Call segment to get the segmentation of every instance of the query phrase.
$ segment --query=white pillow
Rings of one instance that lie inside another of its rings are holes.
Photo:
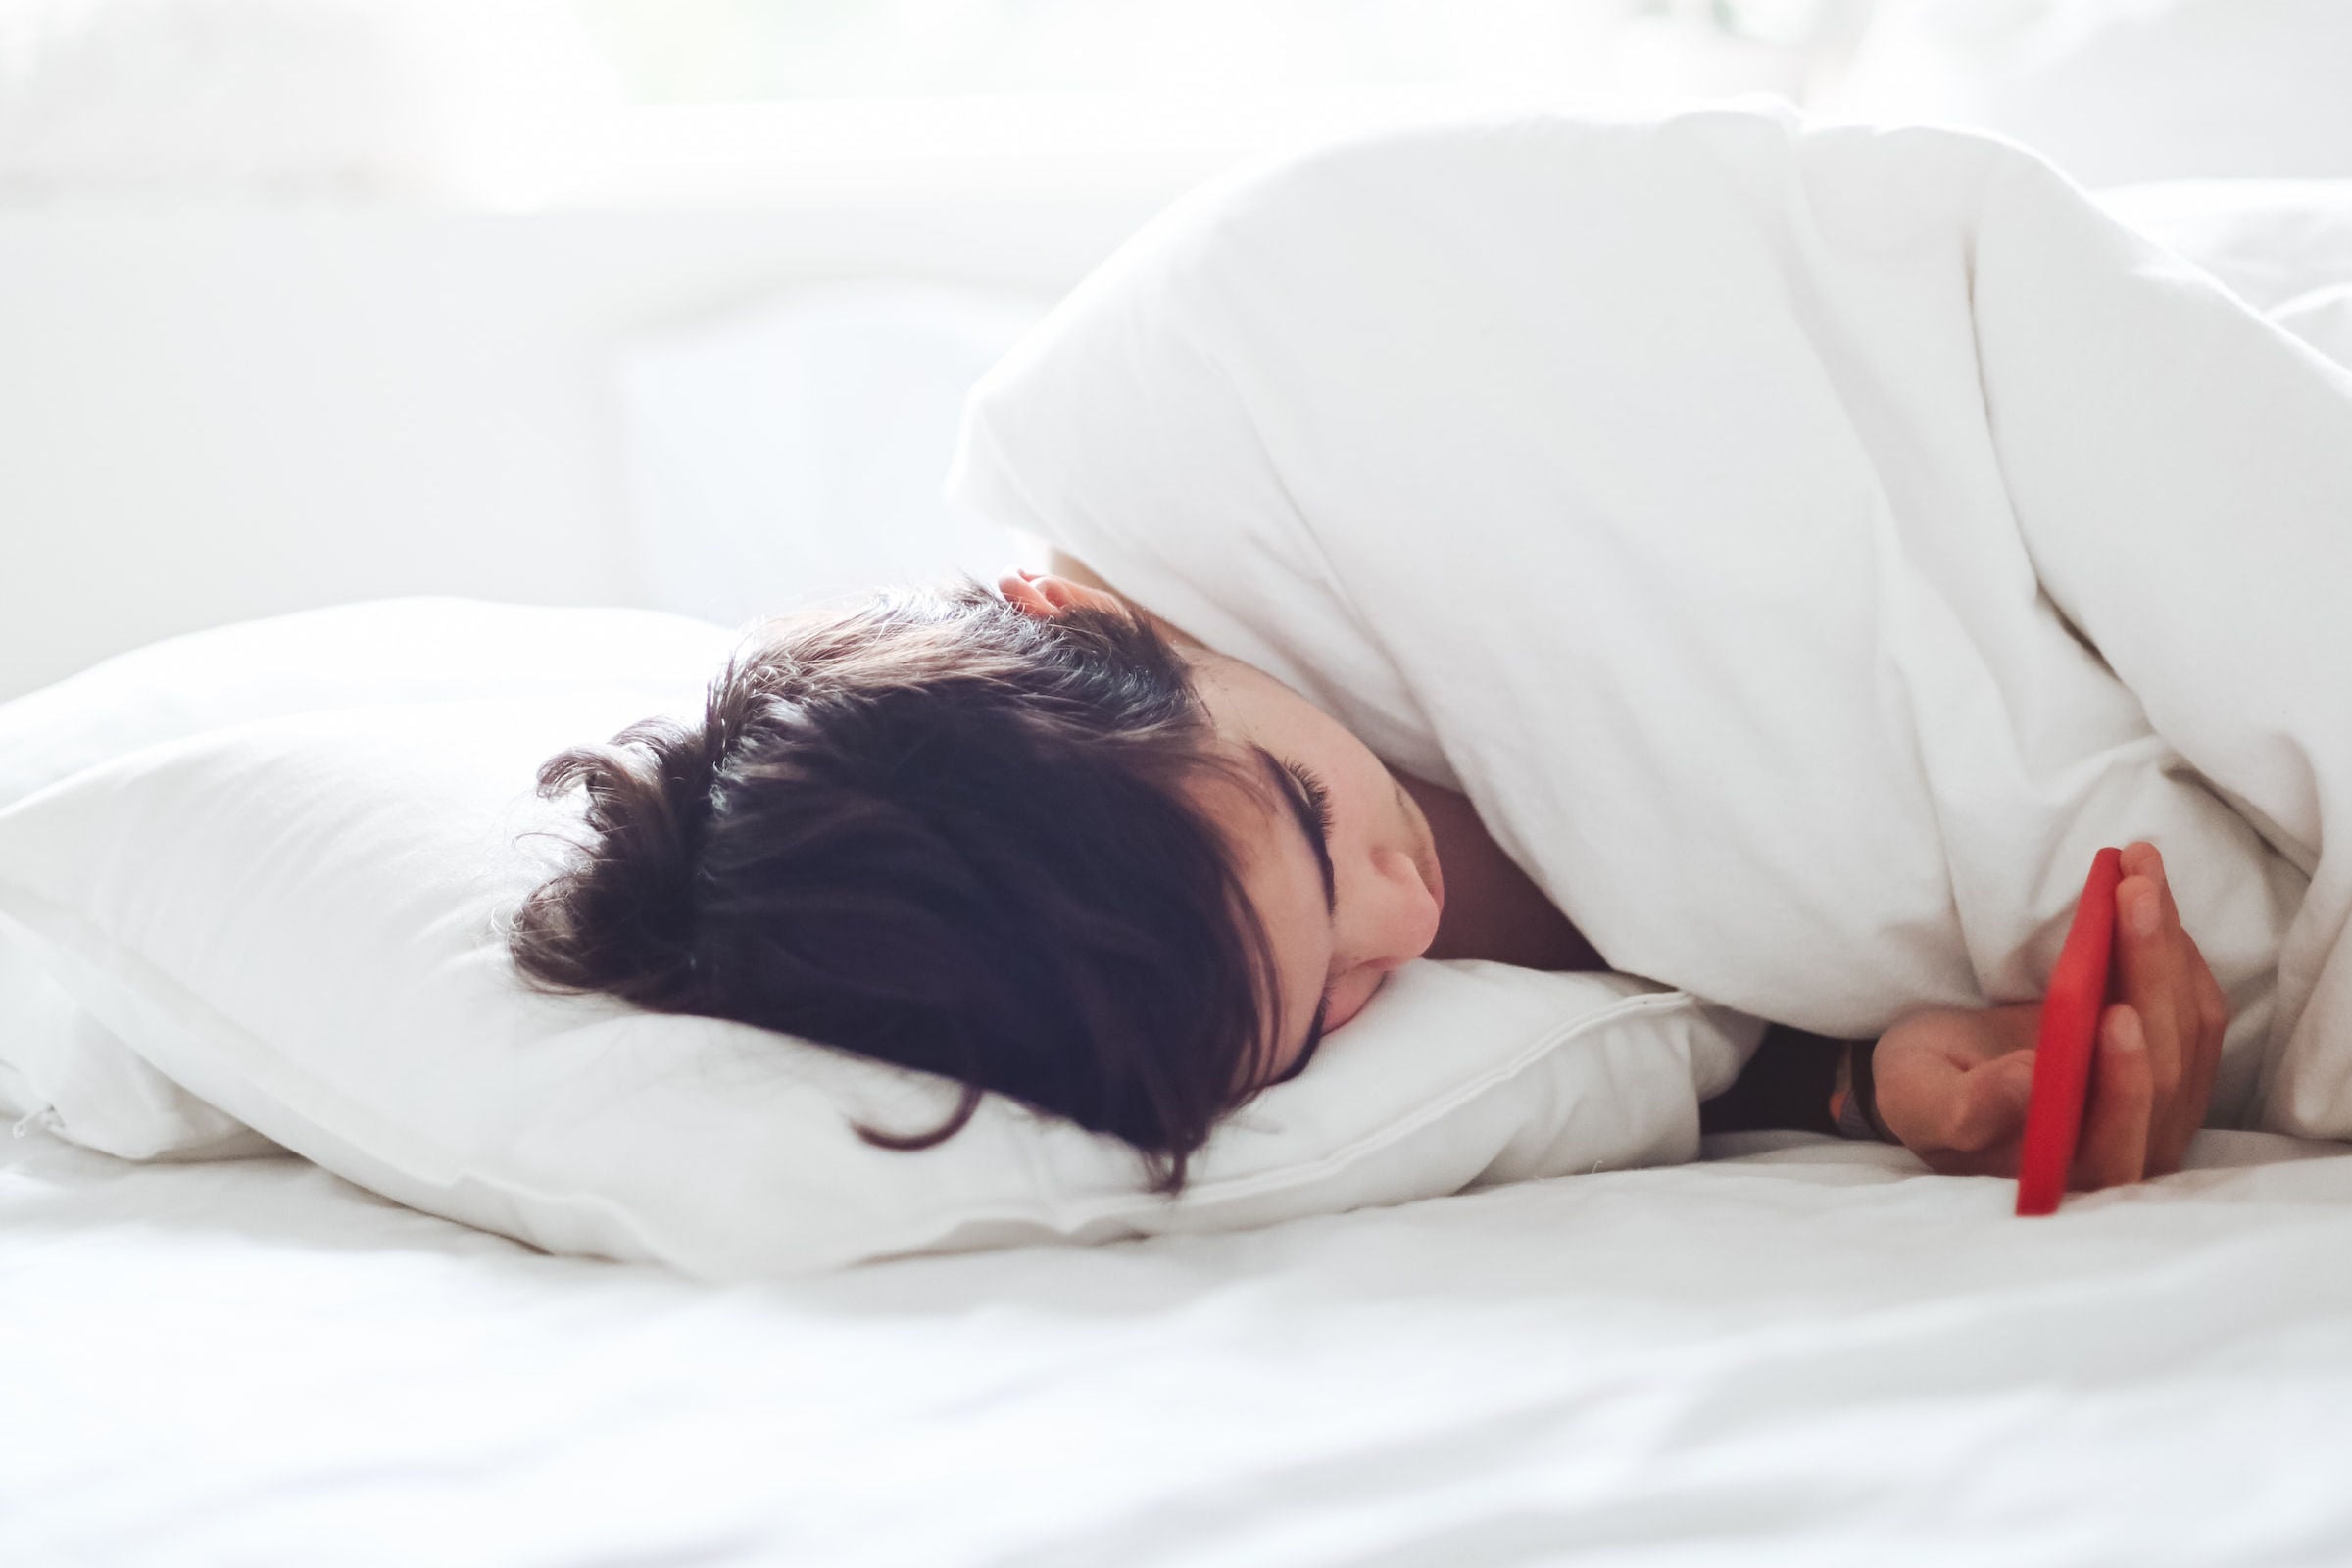
[[[649,696],[672,692],[681,669],[715,669],[735,641],[733,632],[710,622],[650,611],[512,605],[444,597],[415,597],[334,606],[181,634],[119,655],[49,686],[0,705],[0,808],[88,767],[151,745],[267,717],[326,710],[481,697],[604,692],[646,677]]]
[[[684,657],[641,671],[673,682],[654,705],[644,680],[601,692],[422,703],[265,720],[135,752],[0,810],[0,917],[81,1007],[173,1080],[277,1142],[393,1199],[558,1250],[664,1261],[710,1278],[771,1277],[906,1251],[1233,1227],[1450,1192],[1475,1183],[1692,1157],[1698,1098],[1727,1084],[1761,1030],[1753,1021],[1620,975],[1550,975],[1491,965],[1413,964],[1296,1080],[1267,1092],[1218,1131],[1181,1199],[1150,1196],[1125,1146],[997,1099],[944,1147],[907,1154],[864,1145],[852,1122],[923,1128],[955,1101],[954,1085],[746,1026],[647,1014],[600,998],[548,998],[521,988],[508,961],[499,920],[548,869],[549,844],[521,834],[575,824],[573,805],[536,801],[529,784],[541,760],[654,711],[691,711],[710,667]]]
[[[155,1071],[50,975],[39,954],[0,920],[0,1110],[20,1128],[39,1124],[62,1138],[123,1158],[187,1160],[243,1157],[272,1152],[274,1145]]]
[[[0,707],[0,808],[82,770],[152,745],[272,715],[445,698],[612,690],[647,666],[715,667],[732,642],[731,633],[706,623],[647,612],[513,606],[444,598],[413,598],[332,607],[185,634],[134,650]],[[4,932],[0,932],[0,1112],[33,1117],[70,1141],[131,1159],[232,1157],[270,1151],[269,1143],[161,1075],[87,1012]]]

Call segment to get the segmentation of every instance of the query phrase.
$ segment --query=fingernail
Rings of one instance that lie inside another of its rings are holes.
[[[2132,902],[2129,917],[2133,930],[2142,937],[2156,932],[2160,915],[2159,901],[2152,890],[2144,888]]]
[[[2139,1049],[2144,1043],[2134,1016],[2129,1012],[2117,1012],[2111,1016],[2108,1026],[2108,1033],[2112,1044],[2119,1049],[2128,1051]]]

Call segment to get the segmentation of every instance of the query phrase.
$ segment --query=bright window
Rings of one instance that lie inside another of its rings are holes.
[[[1671,30],[1677,45],[1795,56],[1858,13],[1864,0],[573,0],[586,23],[641,102],[703,103],[812,98],[1121,93],[1247,98],[1330,88],[1454,84],[1555,91],[1621,91],[1629,69],[1655,68],[1659,35]]]

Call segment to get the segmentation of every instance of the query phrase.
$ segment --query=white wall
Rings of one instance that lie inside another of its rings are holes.
[[[26,182],[24,157],[0,156],[0,701],[115,652],[194,627],[349,599],[431,591],[538,602],[647,602],[656,597],[630,528],[614,359],[631,335],[748,303],[793,283],[881,278],[961,283],[1052,299],[1183,189],[1247,153],[1405,114],[1490,107],[1479,88],[1282,96],[1281,102],[875,100],[624,113],[584,156],[585,180],[538,211],[485,211],[459,159],[436,181],[376,178],[408,122],[360,120],[351,171],[331,159],[290,186],[242,139],[189,151],[202,203],[140,176],[178,123],[165,101],[124,130],[108,117],[154,94],[98,95],[92,117],[43,110],[119,153],[108,180]],[[2187,0],[1983,8],[1968,0],[1905,0],[1850,9],[1879,19],[1829,110],[1906,118],[1933,64],[1956,117],[2019,131],[2080,172],[2123,147],[2145,179],[2186,172],[2343,172],[2347,6],[2325,0]],[[1788,85],[1800,61],[1659,26],[1647,84],[1628,66],[1632,95]],[[2212,170],[2170,142],[2184,81],[2230,109],[2230,163]],[[247,103],[200,59],[183,70],[181,109]],[[329,65],[410,9],[355,2]],[[2062,11],[2104,19],[2058,52],[2028,46]],[[2095,124],[2070,121],[2093,79],[2113,85]],[[279,80],[283,59],[264,48],[247,77]],[[503,107],[506,74],[476,83]],[[2235,18],[2224,51],[2206,24]],[[22,133],[0,155],[38,149]]]
[[[181,630],[341,600],[419,591],[535,602],[642,602],[644,576],[626,528],[612,357],[629,333],[747,301],[793,281],[885,277],[965,282],[1054,297],[1200,172],[1146,166],[1116,179],[892,183],[888,178],[683,208],[658,199],[508,215],[364,206],[91,206],[0,210],[0,700],[69,673],[104,656]]]
[[[620,106],[568,0],[0,0],[0,701],[165,634],[323,603],[424,591],[548,602],[647,602],[651,593],[624,480],[616,358],[630,335],[755,300],[793,283],[883,279],[968,284],[1044,301],[1056,297],[1170,198],[1242,155],[1403,115],[1494,105],[1495,83],[1201,93],[1062,92],[634,109]],[[1795,84],[1803,62],[1791,53],[1732,44],[1689,19],[1648,18],[1633,60],[1611,42],[1632,0],[1575,0],[1546,62],[1507,74],[1538,95],[1594,91],[1623,74],[1640,93]],[[816,510],[752,495],[748,516]],[[754,452],[765,415],[732,402]],[[706,579],[725,573],[725,551],[698,557]],[[896,469],[900,453],[877,443],[868,460]]]

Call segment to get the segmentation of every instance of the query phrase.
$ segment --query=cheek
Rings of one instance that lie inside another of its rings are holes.
[[[1387,971],[1360,967],[1334,983],[1330,991],[1325,1027],[1327,1033],[1346,1024],[1364,1008],[1387,977]]]

